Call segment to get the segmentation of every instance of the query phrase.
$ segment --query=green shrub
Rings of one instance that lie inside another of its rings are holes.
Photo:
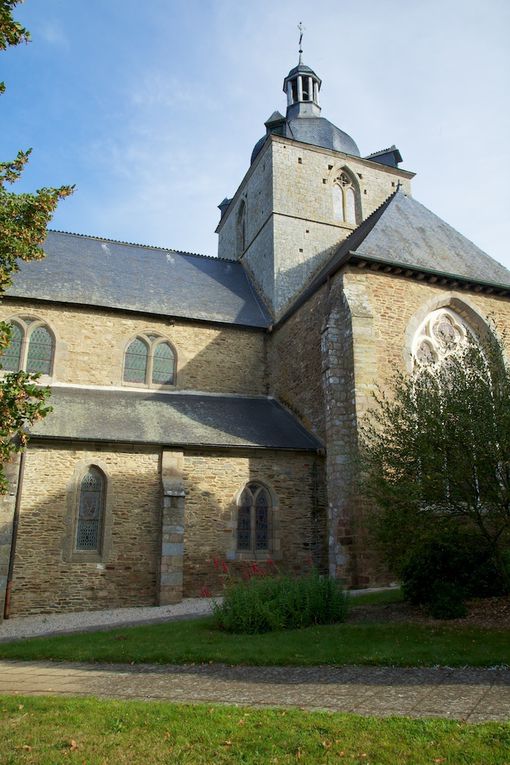
[[[401,569],[402,589],[405,599],[415,604],[428,606],[432,614],[438,618],[456,618],[466,614],[463,602],[465,598],[478,596],[482,597],[503,594],[505,590],[504,580],[487,546],[479,536],[471,533],[455,531],[448,533],[444,533],[437,539],[430,538],[425,541],[417,542]]]
[[[226,591],[223,603],[214,606],[214,617],[217,628],[236,633],[260,633],[274,630],[299,628],[315,624],[325,624],[344,621],[347,610],[347,599],[338,582],[313,572],[303,577],[293,578],[287,576],[265,577],[254,577],[248,581],[231,585]]]
[[[432,616],[437,619],[447,619],[462,618],[467,615],[467,609],[464,602],[464,593],[461,587],[451,583],[446,582],[442,583],[438,583],[433,589],[432,595],[429,606],[429,611]]]

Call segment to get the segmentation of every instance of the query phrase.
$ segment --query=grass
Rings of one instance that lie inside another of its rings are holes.
[[[439,665],[456,666],[490,666],[509,663],[510,631],[394,623],[383,624],[367,623],[328,625],[254,635],[235,635],[213,629],[211,618],[121,629],[104,632],[85,633],[34,639],[0,644],[0,658],[30,660],[52,660],[102,662],[162,663],[220,662],[228,664],[275,665],[361,664],[366,665],[427,666]]]
[[[222,765],[226,764],[265,765],[348,763],[362,765],[430,765],[435,762],[444,765],[502,765],[509,762],[510,742],[510,724],[500,723],[469,724],[442,720],[413,720],[406,718],[375,719],[346,714],[292,710],[263,710],[133,701],[103,701],[95,699],[62,699],[0,696],[0,762],[4,765],[79,763],[126,765],[172,763],[183,765]]]

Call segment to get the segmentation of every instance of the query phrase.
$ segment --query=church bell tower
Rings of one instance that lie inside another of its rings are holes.
[[[395,146],[363,158],[354,139],[321,115],[319,97],[322,81],[315,71],[304,63],[300,46],[298,64],[284,77],[283,88],[287,101],[286,116],[275,110],[265,122],[266,133],[253,148],[250,166],[234,196],[219,205],[221,217],[218,227],[220,257],[241,261],[275,320],[279,319],[334,253],[339,244],[400,185],[409,194],[412,174],[397,167],[402,158]],[[346,105],[342,104],[342,112],[347,113]]]

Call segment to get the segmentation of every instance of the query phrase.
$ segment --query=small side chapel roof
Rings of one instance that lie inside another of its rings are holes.
[[[15,297],[133,311],[156,315],[184,318],[254,327],[266,327],[270,322],[268,315],[250,283],[241,263],[222,259],[56,231],[49,231],[43,248],[47,256],[41,261],[22,262],[6,295]]]
[[[248,397],[227,395],[195,394],[183,392],[160,393],[152,391],[127,391],[53,386],[50,402],[54,410],[31,428],[31,436],[44,438],[197,447],[261,448],[315,451],[323,445],[301,425],[294,416],[273,399],[261,396]]]

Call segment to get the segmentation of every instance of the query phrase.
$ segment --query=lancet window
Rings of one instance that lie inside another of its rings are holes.
[[[76,526],[76,540],[75,547],[77,551],[101,552],[102,532],[104,521],[105,498],[106,492],[106,482],[103,473],[96,466],[90,466],[82,480],[80,485],[78,509],[78,516]]]
[[[353,225],[357,224],[357,202],[356,198],[357,192],[353,180],[346,171],[341,171],[333,183],[333,201],[335,218],[343,222]]]
[[[270,531],[272,504],[270,493],[266,487],[253,481],[245,487],[238,502],[237,519],[237,550],[243,552],[250,552],[267,551],[270,547]]]
[[[241,200],[237,214],[236,229],[237,254],[239,258],[245,251],[247,242],[246,239],[246,204],[244,200]]]

